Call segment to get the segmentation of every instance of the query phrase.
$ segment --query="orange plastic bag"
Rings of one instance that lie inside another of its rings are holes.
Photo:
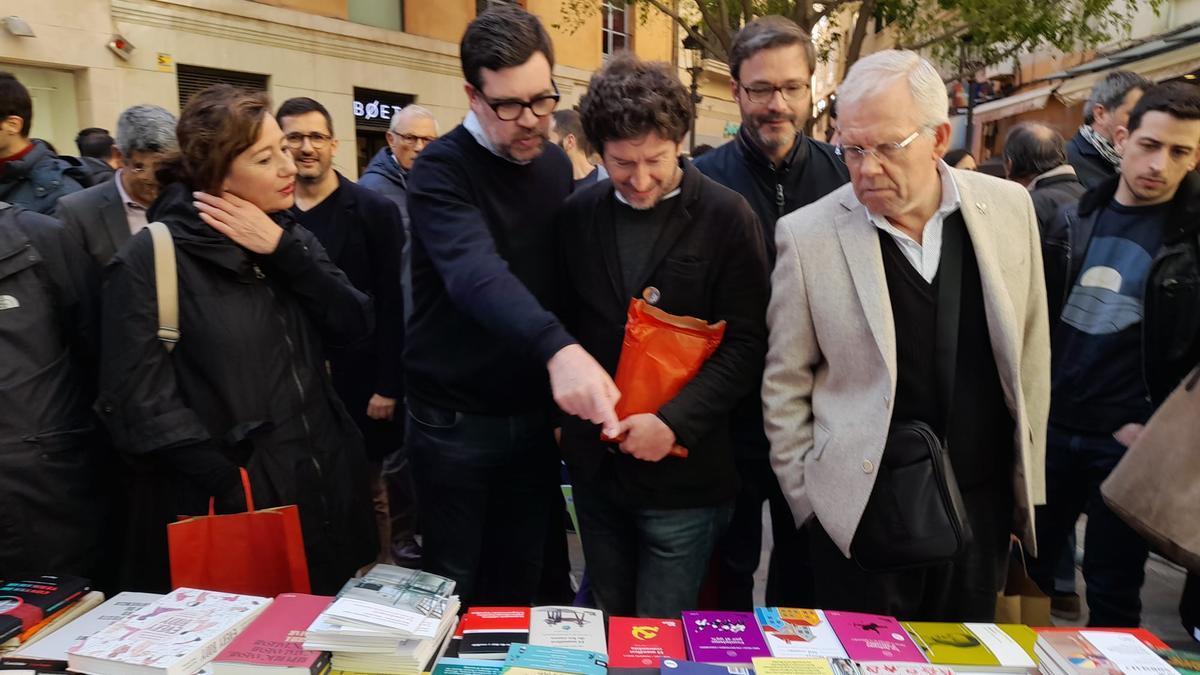
[[[310,593],[311,589],[297,505],[258,510],[254,509],[248,476],[244,467],[241,471],[248,512],[215,516],[213,500],[207,516],[185,517],[167,526],[172,586],[271,597],[284,593]]]
[[[642,413],[654,413],[676,396],[695,376],[720,345],[726,326],[725,320],[712,325],[693,317],[672,315],[639,299],[633,299],[629,306],[622,348],[615,379],[621,397],[616,406],[616,412],[619,419]],[[677,445],[670,451],[672,456],[687,457],[688,449]]]

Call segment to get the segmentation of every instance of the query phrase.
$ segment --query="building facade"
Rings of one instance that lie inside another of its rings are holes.
[[[62,154],[76,154],[74,138],[80,128],[95,126],[113,130],[119,112],[132,104],[153,103],[178,113],[189,94],[215,82],[225,81],[266,90],[276,104],[292,96],[309,96],[322,102],[331,112],[339,145],[334,165],[353,179],[382,144],[391,115],[412,101],[432,110],[445,131],[459,123],[468,110],[457,48],[464,28],[480,9],[502,0],[5,0],[3,14],[20,20],[0,27],[0,70],[12,71],[30,90],[34,100],[33,136],[50,141]],[[522,6],[543,18],[556,49],[555,77],[566,108],[577,104],[591,75],[611,51],[628,48],[647,59],[679,63],[679,34],[669,17],[649,11],[643,17],[636,6],[598,0],[596,13],[570,22],[563,12],[564,0],[518,0]],[[737,120],[737,110],[730,100],[727,69],[722,83],[721,64],[712,64],[702,77],[697,142],[720,143]]]

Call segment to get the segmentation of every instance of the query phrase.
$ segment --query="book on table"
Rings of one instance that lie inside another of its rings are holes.
[[[692,661],[713,664],[736,665],[749,665],[754,657],[770,657],[771,653],[752,612],[725,612],[705,611],[701,612],[684,612],[682,616],[686,644]]]
[[[857,661],[905,662],[926,663],[926,659],[919,648],[914,644],[898,621],[890,616],[828,610],[824,612],[826,617],[850,659]]]
[[[211,662],[209,668],[214,675],[318,675],[329,667],[329,652],[305,649],[303,645],[309,626],[332,601],[333,597],[291,593],[278,595],[270,606],[264,611]]]
[[[62,671],[67,668],[68,652],[71,648],[82,644],[85,639],[163,597],[162,594],[122,592],[98,605],[42,639],[30,642],[0,659],[0,663],[13,666],[27,666],[43,671]]]
[[[273,601],[269,598],[185,588],[178,588],[163,597],[102,629],[68,650],[68,668],[73,671],[93,675],[191,675],[207,664]]]
[[[847,658],[845,650],[822,610],[778,607],[760,607],[755,609],[755,616],[773,657],[781,658]]]
[[[1017,675],[1037,672],[1037,660],[1035,654],[1036,634],[1028,626],[1013,624],[915,622],[903,622],[902,625],[927,658],[930,663],[950,667],[959,673],[1012,673]]]
[[[530,637],[532,608],[528,607],[512,606],[484,606],[470,608],[463,614],[458,631],[462,636],[457,649],[457,656],[469,659],[502,660],[507,656],[509,647],[514,644],[524,644],[529,642]]]
[[[824,658],[818,657],[800,658],[755,657],[752,663],[756,675],[859,675],[855,663],[847,658]]]
[[[687,654],[683,636],[682,621],[678,619],[651,619],[627,617],[610,617],[609,622],[609,640],[607,652],[610,670],[620,668],[649,668],[657,672],[664,658],[686,659]]]
[[[606,640],[604,614],[598,609],[564,606],[540,606],[532,608],[528,643],[533,645],[574,649],[606,655],[608,650]]]
[[[527,644],[512,644],[505,659],[503,674],[508,675],[607,675],[607,658],[601,653],[565,648],[549,647]]]
[[[1126,632],[1077,629],[1069,631],[1039,631],[1035,650],[1040,660],[1040,671],[1046,675],[1178,675],[1177,671],[1153,651],[1139,636]]]
[[[91,581],[83,577],[51,575],[34,576],[0,579],[0,646],[16,648],[46,619],[80,599],[91,590]]]

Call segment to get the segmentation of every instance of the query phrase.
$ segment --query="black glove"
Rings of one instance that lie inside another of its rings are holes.
[[[245,497],[239,467],[228,459],[210,442],[205,442],[160,450],[152,453],[158,465],[169,469],[182,475],[199,489],[215,498],[215,508],[218,513],[240,513],[247,510]]]

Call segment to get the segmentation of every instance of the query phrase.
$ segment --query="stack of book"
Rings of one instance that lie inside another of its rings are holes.
[[[233,594],[186,588],[178,588],[152,603],[135,610],[68,649],[68,667],[71,671],[93,675],[192,675],[205,666],[247,626],[271,604],[271,598]]]
[[[1039,670],[1046,675],[1178,675],[1177,671],[1151,649],[1163,643],[1144,631],[1103,629],[1086,629],[1039,630],[1035,650],[1040,661]]]
[[[97,591],[92,591],[90,581],[82,577],[43,575],[31,577],[0,580],[0,597],[4,597],[6,601],[0,604],[0,660],[20,648],[35,643],[103,602],[105,596]]]
[[[453,630],[459,605],[458,597],[453,595],[454,581],[437,575],[386,564],[377,564],[363,576],[349,581],[328,608],[324,610],[308,628],[303,647],[308,651],[332,651],[332,667],[337,670],[374,673],[385,675],[417,675],[426,670],[446,645]]]

